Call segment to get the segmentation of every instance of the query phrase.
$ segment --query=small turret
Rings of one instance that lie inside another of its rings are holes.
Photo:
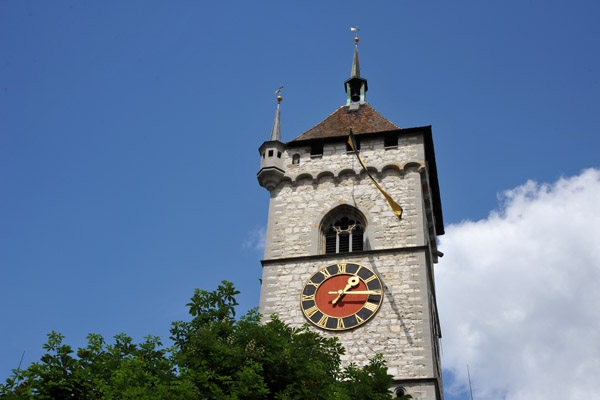
[[[267,190],[272,191],[282,179],[285,174],[283,167],[283,160],[285,145],[281,140],[280,117],[280,105],[282,98],[280,94],[277,98],[277,106],[275,118],[271,133],[270,140],[265,142],[260,146],[259,151],[261,158],[261,168],[257,175],[258,180],[260,185],[266,188]],[[280,93],[281,88],[275,92]]]
[[[355,48],[352,67],[351,73],[351,77],[345,81],[345,90],[347,94],[347,105],[355,102],[364,103],[365,101],[366,93],[368,89],[367,80],[360,76],[360,70],[358,52],[358,36],[356,36],[354,40],[355,42]]]

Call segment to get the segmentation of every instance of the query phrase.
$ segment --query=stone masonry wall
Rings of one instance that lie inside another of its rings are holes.
[[[310,157],[308,148],[295,148],[285,152],[286,177],[271,194],[271,199],[266,244],[265,259],[312,255],[318,254],[318,235],[319,223],[325,214],[340,204],[347,204],[357,207],[368,218],[367,236],[369,249],[393,248],[424,244],[423,213],[421,195],[421,177],[419,173],[424,171],[424,154],[422,136],[402,137],[397,148],[383,149],[383,138],[361,141],[361,157],[381,186],[403,209],[403,220],[398,221],[385,199],[364,173],[354,154],[346,152],[345,142],[325,145],[323,157]],[[292,154],[301,154],[299,165],[291,165]]]
[[[380,308],[374,317],[363,325],[353,330],[335,332],[319,330],[326,337],[337,336],[348,352],[343,357],[344,365],[352,361],[362,366],[377,353],[382,353],[387,361],[389,372],[396,379],[420,378],[433,376],[433,369],[429,328],[429,309],[424,251],[352,256],[327,255],[317,259],[264,263],[260,308],[261,315],[268,316],[277,312],[281,320],[293,326],[301,326],[307,322],[300,308],[300,296],[303,286],[312,275],[323,267],[339,262],[348,262],[357,263],[369,268],[378,274],[384,285],[384,299]]]

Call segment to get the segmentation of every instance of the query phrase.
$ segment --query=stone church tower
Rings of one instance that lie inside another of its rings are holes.
[[[346,349],[343,361],[363,365],[378,352],[384,355],[398,394],[410,393],[416,400],[442,400],[441,366],[438,340],[441,336],[436,301],[433,265],[441,254],[437,249],[437,236],[444,234],[444,229],[431,127],[400,128],[385,118],[366,102],[367,82],[360,74],[358,50],[355,46],[351,77],[345,83],[347,102],[318,124],[287,143],[281,142],[279,97],[271,138],[259,148],[261,163],[257,181],[270,192],[269,210],[259,312],[266,316],[277,313],[281,320],[293,326],[309,324],[326,336],[337,336]],[[359,153],[369,173],[384,191],[402,207],[401,219],[396,215],[362,166],[348,143],[350,129],[354,134]]]

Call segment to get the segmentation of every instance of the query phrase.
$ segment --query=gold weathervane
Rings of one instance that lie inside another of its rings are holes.
[[[275,92],[275,94],[279,94],[277,97],[277,101],[281,103],[282,97],[280,94],[281,92],[284,87],[284,85],[281,85]]]
[[[356,32],[356,35],[354,40],[356,44],[357,43],[359,42],[358,33],[360,30],[360,28],[356,27],[350,27],[350,28],[351,31]]]

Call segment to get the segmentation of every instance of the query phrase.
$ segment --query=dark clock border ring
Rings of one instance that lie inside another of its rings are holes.
[[[306,319],[312,324],[319,328],[332,331],[342,331],[356,328],[366,323],[378,312],[383,300],[383,285],[378,275],[369,268],[355,263],[335,263],[322,268],[312,275],[304,285],[300,298],[301,309]],[[343,291],[350,282],[350,278],[357,276],[359,280],[358,284],[350,288],[335,302],[337,294],[328,294],[333,291]],[[352,290],[360,292],[374,292],[366,294],[352,294]]]

